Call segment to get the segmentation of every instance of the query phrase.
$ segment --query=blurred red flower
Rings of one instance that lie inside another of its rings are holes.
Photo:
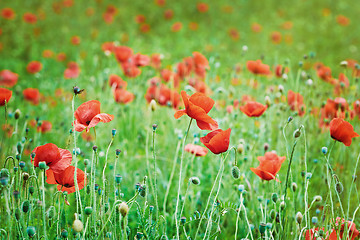
[[[209,150],[215,154],[219,154],[227,151],[229,146],[231,130],[230,128],[224,131],[220,129],[215,130],[209,133],[204,137],[201,137],[200,140]]]
[[[272,152],[266,152],[264,156],[259,156],[258,159],[260,163],[258,167],[256,168],[250,168],[251,172],[252,171],[262,179],[267,181],[275,179],[276,179],[277,182],[278,180],[276,177],[276,175],[279,171],[283,162],[284,162],[286,158],[285,156],[281,157],[277,155],[275,151],[270,151]]]
[[[184,115],[188,115],[191,118],[195,119],[199,128],[203,130],[213,130],[218,128],[217,122],[207,115],[212,108],[215,102],[214,100],[204,94],[200,93],[195,93],[189,98],[185,91],[181,91],[181,95],[186,109],[176,111],[174,116],[176,120],[177,119]]]
[[[100,107],[101,103],[99,101],[95,100],[91,100],[80,105],[77,109],[74,114],[76,120],[74,121],[76,131],[81,132],[86,129],[88,132],[90,128],[94,127],[100,122],[104,122],[104,123],[112,121],[114,118],[114,116],[109,114],[104,113],[100,113]]]
[[[3,8],[1,12],[1,14],[4,19],[11,20],[15,18],[15,13],[13,9],[11,8]]]
[[[27,12],[27,14],[26,12],[23,16],[23,20],[27,23],[31,24],[35,24],[37,22],[37,18],[35,14]]]
[[[40,100],[40,93],[38,89],[34,88],[26,88],[28,89],[24,89],[23,92],[24,99],[28,101],[34,105],[38,105]]]
[[[271,73],[269,65],[263,64],[261,60],[258,60],[254,61],[250,60],[248,61],[247,62],[247,69],[254,74],[259,75],[269,75]]]
[[[200,146],[199,145],[191,144],[187,144],[184,149],[187,153],[188,152],[192,154],[195,154],[197,156],[204,156],[208,153],[208,149]]]
[[[296,93],[291,90],[288,91],[287,100],[289,107],[290,105],[291,110],[296,111],[294,110],[298,111],[299,116],[303,116],[305,113],[305,105],[303,101],[303,97],[300,93]]]
[[[42,66],[43,67],[41,62],[37,61],[31,61],[27,66],[26,68],[28,72],[28,73],[33,74],[34,74],[42,70]]]
[[[126,89],[127,85],[127,82],[125,81],[119,76],[115,74],[111,74],[109,77],[109,83],[110,87],[112,87],[122,89]]]
[[[75,62],[69,62],[66,69],[65,68],[64,74],[64,78],[66,79],[70,79],[77,78],[79,75],[81,70],[77,63]]]
[[[209,7],[207,3],[199,2],[201,3],[197,3],[197,9],[200,13],[204,13],[208,11],[209,9]]]
[[[7,104],[12,96],[12,91],[4,88],[0,88],[0,106],[4,106],[6,101]]]
[[[353,126],[348,122],[341,118],[334,118],[330,123],[330,134],[332,138],[340,142],[341,142],[346,146],[350,146],[352,142],[352,138],[357,137],[359,137],[360,135],[355,132]]]
[[[133,101],[135,97],[134,94],[124,89],[118,88],[119,89],[115,89],[114,94],[114,98],[116,102],[125,104],[129,103]]]
[[[17,83],[18,79],[18,74],[15,73],[10,71],[11,70],[3,70],[1,71],[0,72],[0,86],[11,87],[12,87]]]

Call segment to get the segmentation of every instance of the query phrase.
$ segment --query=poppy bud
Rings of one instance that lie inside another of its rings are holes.
[[[238,188],[239,191],[242,192],[243,192],[245,188],[244,185],[239,185]]]
[[[117,130],[116,129],[112,129],[112,136],[114,137],[116,134]]]
[[[343,192],[344,188],[342,183],[341,182],[337,182],[335,186],[335,190],[340,194]]]
[[[156,130],[158,126],[157,124],[154,124],[152,125],[153,131],[157,131]]]
[[[295,192],[297,189],[297,185],[294,181],[291,186],[293,192]]]
[[[293,119],[293,117],[291,116],[289,116],[287,122],[290,123]]]
[[[269,149],[269,145],[270,144],[266,143],[264,145],[264,151],[267,151]]]
[[[120,149],[116,149],[116,155],[118,156],[121,152],[121,150]]]
[[[72,227],[75,232],[78,233],[82,231],[83,229],[83,224],[80,220],[76,219],[73,223]]]
[[[154,206],[149,206],[149,210],[150,214],[153,212],[154,208]]]
[[[242,154],[244,150],[244,146],[241,142],[237,147],[237,152],[240,154]]]
[[[89,159],[84,159],[84,165],[87,166],[89,165]]]
[[[340,64],[340,66],[345,67],[347,67],[348,66],[348,62],[346,61],[341,61]]]
[[[120,184],[122,180],[122,176],[120,174],[116,174],[115,178],[115,182],[118,184]]]
[[[22,170],[25,166],[25,162],[24,161],[20,161],[19,164],[19,165]]]
[[[280,208],[281,210],[285,209],[285,205],[286,206],[284,201],[283,200],[280,204]]]
[[[266,229],[266,224],[264,223],[260,223],[259,230],[261,235],[263,235],[265,233]]]
[[[31,238],[36,234],[36,230],[35,227],[31,226],[28,226],[26,230],[27,233],[30,238]]]
[[[186,222],[186,217],[181,217],[180,221],[181,221],[182,224],[185,224]]]
[[[98,148],[95,144],[92,148],[94,152],[97,152],[97,148]]]
[[[295,138],[296,138],[300,137],[301,133],[300,129],[298,129],[294,131],[293,136]]]
[[[316,195],[316,197],[315,195],[313,201],[316,202],[321,202],[322,201],[322,197],[320,195]]]
[[[44,161],[40,162],[39,163],[39,167],[41,170],[45,170],[46,168],[46,162]]]
[[[64,229],[63,229],[61,233],[61,237],[65,239],[68,238],[68,231]]]
[[[274,203],[276,203],[278,199],[278,194],[277,193],[273,193],[272,195],[272,199]]]
[[[200,183],[200,179],[197,177],[191,177],[189,180],[192,184],[197,185],[201,184]]]
[[[29,211],[30,206],[30,202],[27,200],[25,200],[22,204],[22,210],[25,214],[26,213]]]
[[[85,207],[85,210],[84,211],[87,216],[89,216],[92,212],[92,207]]]
[[[272,220],[275,219],[276,215],[276,213],[274,209],[273,208],[270,212],[270,217]]]
[[[33,194],[35,190],[34,186],[29,186],[29,193],[32,195]]]
[[[122,216],[125,217],[126,217],[127,213],[128,215],[129,208],[126,202],[123,202],[119,204],[119,210]]]
[[[302,213],[301,212],[297,212],[296,215],[296,217],[295,217],[298,224],[301,224],[303,217]]]
[[[265,96],[265,104],[269,107],[271,104],[271,100],[269,96]]]
[[[322,151],[323,154],[327,154],[328,149],[326,148],[328,147],[322,147],[321,151]]]
[[[157,105],[155,100],[153,98],[150,102],[150,109],[153,113],[156,109]]]
[[[50,206],[49,210],[47,211],[47,215],[49,219],[53,218],[55,215],[55,207],[54,206]]]
[[[239,179],[240,177],[240,170],[237,166],[233,166],[231,170],[232,177],[235,179]]]
[[[136,239],[140,239],[143,238],[144,234],[140,232],[137,232],[136,237]]]
[[[312,222],[315,226],[318,222],[318,219],[315,215],[313,218],[312,216]]]

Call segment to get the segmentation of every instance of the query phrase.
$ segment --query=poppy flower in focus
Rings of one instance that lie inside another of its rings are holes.
[[[171,30],[173,32],[179,32],[182,28],[182,23],[180,22],[176,22],[172,25]]]
[[[208,149],[200,146],[199,145],[191,144],[187,144],[184,149],[187,153],[188,152],[192,154],[195,154],[195,156],[204,156],[208,153]]]
[[[28,72],[28,73],[33,74],[34,74],[42,70],[42,66],[43,67],[41,62],[35,61],[31,61],[27,66],[26,68]]]
[[[75,168],[74,166],[70,166],[63,170],[64,171],[58,173],[53,171],[52,170],[51,168],[46,171],[47,180],[45,181],[49,184],[58,184],[57,189],[64,192],[65,191],[69,194],[75,192],[75,187],[74,178]],[[77,169],[76,174],[77,172],[77,181],[79,190],[83,189],[86,184],[85,181],[86,181],[85,174],[81,169]]]
[[[290,107],[292,111],[298,111],[299,116],[303,116],[305,113],[305,105],[303,101],[303,97],[300,93],[296,93],[291,90],[288,91],[287,100],[288,104]]]
[[[347,222],[346,226],[345,223],[345,219],[340,219],[342,218],[338,217],[337,216],[335,226],[339,226],[340,220],[342,224],[339,231],[335,230],[337,229],[332,229],[332,231],[328,239],[329,240],[335,240],[339,239],[337,235],[338,232],[339,234],[340,239],[343,239],[344,236],[343,235],[345,230],[345,226],[348,229],[348,236],[345,238],[348,240],[354,240],[358,235],[359,237],[359,232],[356,228],[356,226],[354,222],[350,221],[346,221]]]
[[[101,103],[99,101],[95,100],[91,100],[80,105],[77,109],[74,114],[76,120],[74,121],[76,131],[81,132],[86,129],[88,132],[91,127],[95,127],[99,122],[105,122],[103,123],[109,122],[113,120],[114,116],[109,114],[104,113],[100,113],[100,107]]]
[[[261,60],[255,60],[257,61],[248,60],[246,66],[247,64],[247,69],[254,74],[259,75],[267,75],[271,73],[269,65],[263,64]]]
[[[117,88],[119,89],[115,89],[114,94],[114,98],[116,102],[125,104],[129,103],[133,101],[135,97],[134,94],[124,89],[123,89]]]
[[[197,9],[200,13],[204,13],[208,11],[209,9],[209,8],[208,4],[201,2],[202,3],[197,3]]]
[[[0,71],[0,86],[11,87],[12,87],[17,83],[18,79],[18,74],[14,73],[9,70],[4,70]]]
[[[1,12],[1,14],[4,19],[11,20],[15,18],[15,13],[13,9],[11,8],[3,8]]]
[[[244,113],[249,117],[258,117],[262,115],[265,111],[267,109],[267,105],[264,105],[260,103],[252,101],[248,101],[245,105],[240,107],[240,110]]]
[[[0,88],[0,106],[4,106],[6,101],[7,104],[12,96],[12,91],[4,88]]]
[[[31,24],[35,24],[37,22],[37,18],[36,15],[28,12],[27,14],[26,12],[23,16],[23,20],[27,23]]]
[[[332,138],[338,141],[343,143],[346,146],[350,146],[352,142],[352,138],[357,137],[359,137],[359,133],[358,135],[354,130],[353,126],[348,122],[341,118],[334,118],[330,123],[330,134]]]
[[[59,148],[54,144],[53,143],[49,143],[44,145],[36,147],[32,152],[32,153],[36,154],[34,158],[31,154],[31,162],[35,167],[39,167],[39,163],[41,162],[45,162],[48,167],[53,171],[57,173],[64,171],[66,168],[70,166],[72,159],[72,154],[67,150]]]
[[[77,63],[75,62],[69,62],[66,69],[65,68],[64,74],[64,78],[66,79],[70,79],[77,78],[79,75],[81,70]]]
[[[34,105],[38,105],[40,100],[40,93],[38,89],[34,88],[28,88],[24,90],[23,89],[23,93],[24,99],[28,101]]]
[[[181,91],[181,95],[186,109],[176,111],[174,115],[175,119],[177,119],[184,115],[188,115],[191,118],[195,119],[199,128],[203,130],[213,130],[218,128],[218,123],[206,114],[212,109],[215,102],[214,100],[201,93],[195,93],[189,98],[185,91]]]
[[[127,82],[125,81],[119,76],[115,74],[111,74],[109,77],[109,83],[110,87],[113,87],[121,89],[126,89],[127,85]]]
[[[229,146],[231,130],[230,128],[224,131],[220,129],[215,130],[209,133],[205,136],[200,138],[200,140],[209,150],[215,154],[219,154],[227,151]]]
[[[264,156],[259,156],[258,159],[260,163],[258,167],[256,168],[250,168],[250,170],[260,177],[262,179],[267,181],[275,179],[278,181],[276,177],[276,175],[279,171],[283,162],[285,161],[286,157],[284,156],[281,157],[277,155],[275,151],[270,151],[272,152],[266,152]]]

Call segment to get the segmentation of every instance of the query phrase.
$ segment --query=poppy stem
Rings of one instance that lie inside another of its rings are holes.
[[[154,191],[155,195],[156,213],[156,221],[158,221],[159,217],[159,206],[158,202],[157,187],[157,178],[156,174],[157,170],[156,158],[155,147],[155,137],[156,131],[153,127],[152,142],[152,146],[153,144],[152,150],[153,154],[154,168]]]
[[[177,200],[176,205],[175,214],[174,214],[176,226],[177,238],[179,240],[180,238],[179,223],[180,217],[178,217],[178,212],[180,197],[181,188],[182,172],[182,167],[184,155],[185,149],[184,151],[186,141],[191,125],[193,118],[191,118],[182,144],[182,153],[180,163],[180,168],[178,186]]]
[[[43,231],[45,240],[47,239],[46,230],[46,220],[45,213],[46,209],[45,198],[45,171],[44,169],[42,173],[41,171],[42,179],[42,192],[43,190],[42,199],[43,214],[42,218],[43,216]]]

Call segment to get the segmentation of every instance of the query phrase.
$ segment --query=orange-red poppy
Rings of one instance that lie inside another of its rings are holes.
[[[328,240],[332,240],[343,239],[344,236],[343,235],[345,230],[345,226],[348,230],[348,237],[345,238],[348,240],[354,240],[359,236],[359,232],[356,228],[356,226],[354,222],[350,221],[346,221],[347,224],[345,224],[345,219],[343,219],[339,217],[336,218],[335,226],[338,227],[341,221],[342,224],[339,230],[337,229],[332,229],[332,231],[328,239]],[[337,234],[339,234],[339,237],[341,238],[338,238]]]
[[[323,80],[332,84],[333,83],[334,83],[332,76],[331,69],[332,68],[322,65],[323,66],[319,65],[321,66],[317,68],[317,74],[319,78]]]
[[[137,67],[148,66],[150,62],[150,58],[149,56],[138,53],[136,53],[136,54],[132,56],[132,60]]]
[[[133,54],[133,50],[130,48],[126,46],[118,46],[114,48],[114,53],[116,58],[119,63],[123,63],[130,59]]]
[[[50,122],[46,120],[41,121],[37,122],[34,118],[33,120],[29,121],[29,125],[32,127],[37,129],[37,132],[46,133],[46,132],[50,132],[52,128],[52,126],[51,122]]]
[[[259,156],[258,159],[260,163],[258,167],[256,168],[250,168],[250,170],[260,177],[262,179],[267,181],[275,179],[278,181],[276,177],[276,175],[279,171],[283,162],[285,161],[286,157],[284,156],[281,157],[277,155],[275,151],[269,151],[271,152],[266,152],[264,156]]]
[[[38,89],[34,88],[26,88],[28,89],[24,89],[23,92],[24,99],[28,101],[34,105],[38,105],[40,100],[40,93]]]
[[[65,53],[63,52],[61,52],[57,54],[56,59],[57,61],[61,62],[65,61],[67,57]]]
[[[17,83],[18,79],[18,74],[15,73],[10,71],[11,70],[3,70],[1,71],[0,72],[0,86],[11,87],[12,87]]]
[[[280,78],[281,77],[282,77],[284,73],[288,73],[289,72],[289,68],[287,67],[283,68],[283,66],[279,64],[275,67],[275,73],[276,77]]]
[[[0,88],[0,106],[4,106],[6,101],[7,104],[12,96],[12,91],[4,88]]]
[[[303,116],[305,113],[305,105],[303,101],[303,97],[300,93],[296,93],[291,90],[288,91],[287,100],[289,107],[290,105],[291,110],[296,111],[294,110],[298,111],[299,116]]]
[[[350,19],[343,15],[338,15],[336,18],[337,23],[342,26],[348,26],[350,23]]]
[[[218,129],[213,131],[209,133],[205,136],[200,138],[200,140],[209,150],[215,154],[219,154],[227,151],[229,146],[230,140],[231,129],[230,128],[224,131],[222,129]]]
[[[172,19],[174,15],[174,11],[172,9],[168,9],[164,11],[164,17],[167,21],[168,20]]]
[[[261,60],[257,60],[255,61],[249,60],[246,65],[248,70],[253,73],[257,75],[269,75],[271,73],[270,68],[269,66],[263,63],[262,62]]]
[[[332,138],[338,141],[343,143],[346,146],[350,146],[352,142],[352,138],[359,137],[360,135],[355,132],[353,126],[348,122],[341,118],[334,118],[330,123],[330,134]]]
[[[198,145],[192,144],[187,144],[184,149],[187,153],[188,152],[192,154],[195,154],[197,156],[204,156],[208,153],[208,149],[204,147]]]
[[[114,98],[116,102],[125,104],[129,103],[133,101],[135,97],[134,94],[124,89],[119,88],[114,90]]]
[[[150,58],[150,64],[153,68],[158,69],[160,69],[161,65],[161,58],[162,60],[161,54],[157,53],[155,53],[151,55]]]
[[[86,129],[88,132],[90,128],[94,127],[100,122],[104,122],[104,123],[112,121],[114,118],[114,116],[106,113],[100,113],[100,107],[101,103],[99,101],[95,100],[91,100],[84,103],[80,105],[74,113],[75,119],[76,119],[74,123],[75,125],[75,130],[79,132],[81,132]]]
[[[208,11],[209,9],[209,5],[207,3],[199,2],[201,3],[197,3],[197,9],[200,13],[204,13]]]
[[[180,103],[180,96],[177,92],[173,91],[170,90],[166,85],[162,84],[158,88],[156,81],[149,86],[145,95],[145,98],[148,103],[153,99],[157,101],[160,105],[165,106],[170,106],[176,109],[177,109]]]
[[[45,181],[49,184],[58,184],[57,189],[64,192],[65,191],[69,194],[75,192],[75,187],[74,178],[75,168],[74,166],[70,166],[63,170],[64,171],[58,173],[53,171],[52,170],[51,168],[46,171],[47,180]],[[79,190],[83,189],[86,184],[86,179],[85,174],[81,169],[77,169],[77,181]]]
[[[248,101],[245,105],[240,107],[240,110],[248,116],[251,117],[258,117],[262,115],[265,111],[267,109],[267,105],[264,105],[260,103],[252,101]]]
[[[28,72],[28,73],[33,74],[34,74],[42,70],[42,66],[43,67],[41,62],[37,61],[31,61],[27,66],[26,68]]]
[[[252,31],[256,33],[258,33],[262,31],[262,26],[261,25],[257,23],[253,23],[251,26]]]
[[[45,58],[52,58],[54,54],[54,52],[48,49],[47,49],[42,52],[42,56]]]
[[[171,30],[171,31],[175,32],[179,32],[182,28],[182,23],[180,22],[176,22],[172,25]]]
[[[138,24],[145,23],[146,19],[146,17],[142,14],[138,14],[140,15],[136,15],[135,18],[135,22]]]
[[[37,147],[31,152],[35,154],[34,158],[31,154],[31,160],[32,164],[36,167],[39,167],[39,163],[41,162],[45,162],[47,166],[49,166],[51,170],[57,173],[64,171],[66,168],[70,166],[72,159],[72,154],[67,150],[59,148],[54,144],[52,143],[47,143],[49,144],[42,145]]]
[[[15,18],[15,13],[13,9],[11,8],[3,8],[1,12],[1,14],[4,19],[11,20]]]
[[[78,77],[80,73],[81,69],[80,68],[76,62],[69,62],[66,69],[65,68],[64,74],[64,78],[67,79],[73,79]]]
[[[277,31],[273,31],[270,36],[271,40],[273,44],[280,44],[282,40],[282,35],[281,33]]]
[[[189,98],[185,91],[181,91],[181,95],[186,109],[176,111],[174,117],[177,119],[184,115],[188,115],[191,118],[195,119],[199,128],[203,130],[213,130],[218,128],[218,123],[209,116],[207,114],[212,108],[215,102],[214,100],[202,93],[195,93]]]
[[[78,36],[72,36],[70,40],[71,44],[76,45],[80,45],[81,41],[80,37]]]

